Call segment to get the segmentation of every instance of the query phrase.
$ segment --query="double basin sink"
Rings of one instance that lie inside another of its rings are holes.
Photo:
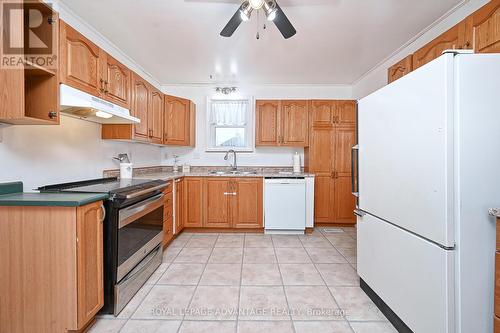
[[[257,172],[255,171],[243,171],[236,170],[232,171],[214,171],[210,172],[210,174],[217,175],[244,175],[242,176],[251,175],[257,175]]]

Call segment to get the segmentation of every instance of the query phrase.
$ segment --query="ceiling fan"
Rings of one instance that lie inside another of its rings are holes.
[[[285,39],[290,38],[296,34],[296,30],[286,16],[276,1],[277,0],[245,0],[238,9],[221,32],[220,35],[224,37],[231,37],[241,23],[249,20],[253,11],[263,9],[266,17],[269,21],[273,21],[274,23]]]

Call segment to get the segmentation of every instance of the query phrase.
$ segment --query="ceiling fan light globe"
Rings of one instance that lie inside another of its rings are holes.
[[[259,9],[263,6],[265,1],[263,0],[249,0],[250,6],[254,9],[258,10]]]
[[[277,10],[273,10],[272,12],[267,15],[267,20],[270,21],[274,21],[277,15]]]

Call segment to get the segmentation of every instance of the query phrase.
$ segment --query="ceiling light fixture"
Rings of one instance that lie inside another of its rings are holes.
[[[277,10],[276,2],[273,0],[267,0],[263,2],[263,9],[265,13],[267,20],[272,21],[276,18]]]
[[[264,0],[249,0],[249,3],[252,8],[256,10],[261,9],[265,2]]]
[[[246,22],[250,20],[251,14],[254,8],[252,7],[248,1],[246,1],[241,5],[240,10],[240,16],[242,21]]]
[[[225,95],[228,95],[237,91],[237,88],[235,87],[216,87],[215,90],[217,93],[221,93]]]

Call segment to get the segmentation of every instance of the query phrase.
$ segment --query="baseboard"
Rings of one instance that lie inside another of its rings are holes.
[[[382,313],[383,313],[396,329],[400,333],[414,333],[397,315],[368,285],[363,279],[360,279],[360,287],[375,304]],[[422,320],[426,320],[423,317]]]
[[[356,223],[334,223],[316,222],[314,226],[317,227],[355,227],[356,225]]]
[[[186,232],[207,233],[257,233],[261,234],[264,233],[264,229],[262,228],[237,229],[231,228],[205,228],[185,227],[181,232]]]

